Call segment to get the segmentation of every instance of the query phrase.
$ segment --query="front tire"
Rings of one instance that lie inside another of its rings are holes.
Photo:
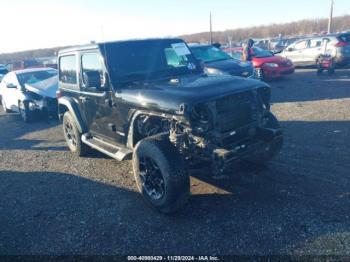
[[[133,167],[136,183],[139,190],[148,204],[149,204],[158,211],[165,214],[175,212],[185,205],[189,197],[190,193],[189,176],[186,170],[184,162],[181,156],[177,150],[169,141],[168,137],[165,135],[158,135],[141,140],[136,146],[133,156]]]
[[[30,113],[29,106],[28,102],[24,101],[19,101],[18,106],[19,112],[23,121],[26,123],[31,123],[33,116],[31,111]]]
[[[6,113],[10,113],[11,111],[8,109],[7,108],[5,102],[3,98],[1,98],[1,104],[4,112]]]
[[[82,134],[79,131],[74,119],[68,110],[64,115],[63,118],[63,130],[65,139],[70,151],[75,153],[79,156],[84,156],[88,154],[91,150],[87,145],[82,142],[81,137]]]

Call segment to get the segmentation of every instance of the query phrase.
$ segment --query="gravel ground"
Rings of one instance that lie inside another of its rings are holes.
[[[317,77],[313,70],[298,70],[294,75],[271,83],[273,90],[273,112],[280,118],[285,134],[285,144],[281,153],[267,167],[255,167],[238,165],[233,169],[231,178],[220,180],[211,180],[207,174],[198,172],[191,177],[191,189],[192,195],[188,204],[180,213],[172,216],[163,216],[148,208],[136,189],[130,162],[119,162],[97,153],[89,157],[79,158],[68,151],[63,140],[61,128],[58,122],[24,124],[17,115],[0,114],[0,254],[43,254],[58,255],[81,254],[221,254],[253,254],[260,255],[283,254],[297,255],[304,254],[313,255],[317,254],[350,255],[350,135],[350,70],[338,70],[333,78],[327,75]]]

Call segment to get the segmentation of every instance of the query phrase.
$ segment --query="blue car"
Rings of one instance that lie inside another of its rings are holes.
[[[243,62],[233,58],[226,53],[220,49],[212,45],[190,45],[190,49],[196,58],[204,63],[204,68],[205,72],[209,75],[231,75],[236,76],[254,78],[254,68],[252,62]]]

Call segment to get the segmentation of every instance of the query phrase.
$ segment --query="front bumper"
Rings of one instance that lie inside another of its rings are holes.
[[[51,116],[54,117],[58,116],[58,106],[57,99],[51,98],[45,98],[39,101],[34,100],[30,100],[28,101],[29,109],[32,113],[33,112],[47,116]]]
[[[283,77],[283,76],[292,74],[295,72],[295,68],[293,67],[279,67],[273,68],[268,66],[264,66],[263,68],[264,76],[265,78],[270,79]]]
[[[283,138],[282,128],[277,129],[265,128],[258,128],[255,137],[252,139],[248,139],[239,143],[234,145],[230,145],[224,148],[221,148],[213,146],[212,153],[212,161],[214,169],[214,173],[219,174],[223,172],[226,168],[234,162],[245,159],[247,159],[252,156],[263,150],[266,145],[276,143]]]

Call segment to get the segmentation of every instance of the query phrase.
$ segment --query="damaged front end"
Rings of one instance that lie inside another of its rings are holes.
[[[274,117],[270,111],[270,87],[263,87],[234,94],[217,99],[213,101],[198,104],[189,109],[185,106],[184,115],[188,122],[187,124],[175,122],[172,125],[170,133],[170,139],[188,159],[200,159],[211,162],[213,172],[214,176],[221,176],[232,163],[239,160],[251,159],[267,150],[274,144],[282,140],[282,131],[278,124],[270,124],[270,118]]]
[[[28,104],[28,110],[34,114],[39,114],[45,117],[51,116],[52,117],[56,117],[58,113],[58,106],[57,99],[55,98],[48,97],[39,95],[33,92],[27,90],[26,89],[24,93],[25,97],[24,102]]]

